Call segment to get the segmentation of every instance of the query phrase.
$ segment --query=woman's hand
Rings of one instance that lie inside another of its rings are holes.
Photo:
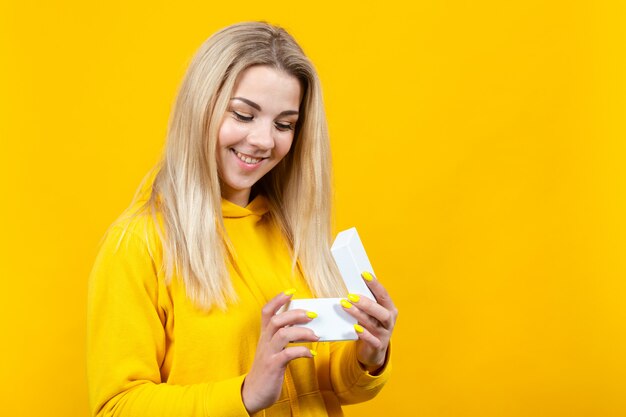
[[[313,358],[316,353],[305,346],[285,347],[290,341],[309,341],[314,342],[319,340],[312,330],[302,327],[288,327],[297,324],[309,323],[316,316],[300,309],[288,311],[277,314],[278,310],[290,300],[294,290],[288,290],[271,299],[262,309],[262,319],[260,336],[253,364],[242,386],[242,397],[244,405],[249,413],[252,414],[273,404],[280,396],[286,368],[291,360],[302,357]]]
[[[383,366],[386,356],[392,332],[398,315],[398,311],[385,288],[369,272],[365,272],[361,275],[378,302],[374,302],[367,297],[354,294],[348,294],[348,300],[342,300],[341,304],[347,312],[357,319],[358,323],[355,327],[358,336],[357,347],[357,359],[368,371],[374,373]]]

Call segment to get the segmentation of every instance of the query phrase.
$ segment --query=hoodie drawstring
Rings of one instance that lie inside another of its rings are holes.
[[[291,412],[291,417],[300,417],[300,412],[297,393],[290,370],[288,365],[285,374],[285,380],[289,401]]]

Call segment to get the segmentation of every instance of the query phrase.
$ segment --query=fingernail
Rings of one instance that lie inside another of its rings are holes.
[[[352,305],[348,300],[342,299],[340,302],[340,303],[344,308],[348,309],[352,307]]]
[[[293,296],[291,295],[295,294],[296,290],[295,288],[290,288],[286,290],[285,289],[284,294],[288,296]]]
[[[372,274],[368,272],[364,272],[360,275],[367,281],[372,281],[374,278]]]
[[[313,357],[315,357],[317,355],[317,351],[313,349],[310,349],[310,352]]]
[[[354,328],[357,333],[362,333],[364,332],[364,328],[360,325],[358,324],[354,324]]]
[[[318,314],[312,311],[308,311],[307,313],[306,311],[306,316],[311,319],[313,319],[319,316],[318,315]]]
[[[348,294],[347,298],[352,302],[354,303],[359,302],[360,298],[358,295],[352,294]]]

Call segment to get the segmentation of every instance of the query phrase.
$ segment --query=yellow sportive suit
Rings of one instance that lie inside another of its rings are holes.
[[[260,331],[260,313],[263,306],[281,291],[293,287],[297,290],[294,298],[311,298],[311,293],[298,269],[293,271],[289,250],[281,233],[268,218],[268,205],[264,196],[258,196],[246,208],[222,199],[224,223],[235,252],[236,268],[229,264],[229,271],[238,299],[224,311],[213,309],[207,312],[195,307],[188,298],[181,280],[174,278],[170,284],[166,284],[162,266],[163,252],[153,219],[148,214],[126,219],[109,230],[102,243],[90,277],[88,301],[88,374],[91,414],[95,416],[188,417],[248,417],[241,396],[241,386],[253,362]],[[259,416],[342,416],[341,405],[365,401],[375,396],[387,381],[390,371],[389,362],[376,377],[363,370],[356,358],[355,342],[319,342],[308,344],[319,353],[314,359],[302,358],[292,361],[287,369],[280,399],[272,406],[255,414]]]

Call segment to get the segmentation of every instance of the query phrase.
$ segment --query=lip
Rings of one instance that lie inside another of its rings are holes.
[[[261,158],[252,156],[253,155],[246,154],[235,149],[231,148],[230,150],[233,157],[241,168],[248,171],[252,171],[260,166],[266,158],[266,157]],[[240,159],[237,153],[241,154],[241,155],[256,159],[260,159],[257,163],[248,163]]]

